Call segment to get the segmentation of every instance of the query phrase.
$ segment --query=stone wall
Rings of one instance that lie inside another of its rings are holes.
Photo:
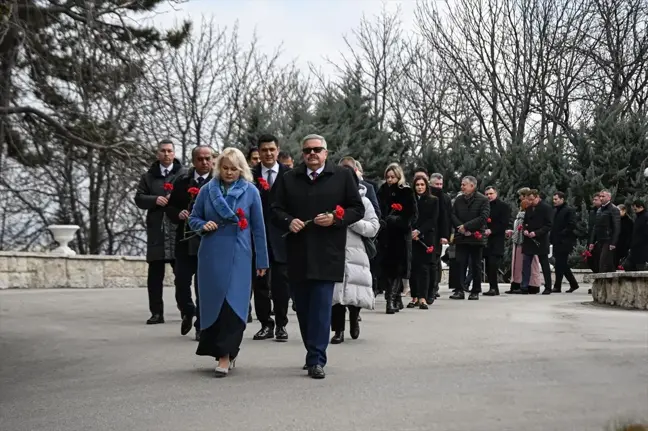
[[[76,256],[60,256],[38,253],[0,252],[0,289],[15,288],[95,288],[146,287],[147,271],[147,265],[144,257],[80,255]],[[165,279],[165,285],[173,285],[173,275],[169,264],[167,267],[167,275]]]
[[[17,288],[97,288],[146,287],[147,265],[143,257],[125,256],[104,256],[88,255],[64,256],[40,253],[0,252],[0,289]],[[586,270],[574,270],[575,275],[579,282],[587,282],[591,273]],[[173,286],[173,277],[171,269],[167,264],[167,274],[164,285]],[[447,284],[447,269],[442,276],[442,284]]]
[[[634,309],[648,310],[648,271],[638,271],[636,272],[621,272],[596,274],[592,275],[593,280],[592,291],[594,302],[602,304]]]

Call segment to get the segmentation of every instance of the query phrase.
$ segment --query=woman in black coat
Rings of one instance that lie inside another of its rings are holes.
[[[434,249],[437,235],[436,231],[439,215],[439,199],[430,194],[428,182],[423,176],[416,176],[414,182],[414,189],[416,196],[417,210],[418,216],[413,226],[412,237],[412,262],[410,283],[412,300],[406,308],[413,308],[417,306],[421,309],[428,309],[427,298],[435,298],[429,291],[431,279],[435,277],[436,260],[437,256]]]
[[[381,280],[385,288],[386,314],[393,314],[402,308],[402,300],[400,296],[401,280],[410,278],[412,245],[411,227],[417,217],[417,208],[413,191],[405,182],[403,170],[398,164],[394,163],[388,166],[384,173],[385,182],[378,191],[378,196],[381,212],[381,230],[378,238]]]

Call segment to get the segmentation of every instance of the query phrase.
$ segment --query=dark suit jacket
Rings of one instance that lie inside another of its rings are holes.
[[[344,280],[345,262],[345,255],[347,227],[364,218],[364,208],[353,172],[327,161],[317,180],[312,180],[307,174],[306,165],[302,163],[284,174],[281,181],[275,185],[275,198],[271,205],[272,211],[272,221],[283,231],[287,231],[292,220],[296,218],[305,222],[313,219],[319,214],[334,211],[339,204],[345,211],[342,220],[335,219],[334,225],[327,227],[321,227],[312,222],[308,223],[300,232],[287,234],[286,245],[289,280],[298,285],[307,281],[327,281],[340,282]]]
[[[279,172],[277,176],[273,181],[273,184],[270,190],[264,190],[259,183],[258,179],[262,177],[262,165],[260,162],[256,167],[251,170],[257,187],[260,193],[263,208],[264,220],[266,231],[267,245],[270,262],[285,263],[287,262],[285,238],[281,236],[288,231],[281,229],[271,221],[272,216],[271,211],[271,207],[276,195],[276,191],[284,176],[290,169],[284,165],[279,164]]]
[[[523,253],[527,255],[548,255],[550,246],[549,235],[552,227],[553,219],[553,208],[542,199],[536,206],[526,209],[523,223],[524,229],[530,232],[535,232],[536,236],[534,238],[524,237],[522,247]]]
[[[630,247],[630,253],[633,263],[638,265],[648,263],[648,212],[645,210],[640,213],[637,216],[634,223],[632,241]]]
[[[488,219],[487,228],[491,230],[491,234],[488,238],[485,254],[492,256],[503,256],[505,251],[505,231],[509,228],[511,221],[511,209],[509,205],[499,199],[489,202],[490,208],[490,215]]]
[[[201,187],[208,183],[211,179],[211,173],[206,179],[201,186],[195,181],[194,176],[195,169],[191,168],[187,173],[177,178],[174,182],[174,188],[169,199],[169,202],[165,209],[167,217],[174,223],[177,224],[175,254],[183,253],[192,256],[197,256],[200,240],[200,235],[193,235],[189,240],[184,240],[185,226],[187,220],[179,220],[180,211],[187,210],[191,213],[194,203],[187,190],[191,187]],[[187,224],[186,231],[191,230]],[[187,234],[188,237],[193,234]]]
[[[360,180],[360,184],[364,185],[367,190],[365,196],[371,203],[375,211],[378,218],[381,219],[381,212],[376,193],[374,186],[369,182],[364,180]]]

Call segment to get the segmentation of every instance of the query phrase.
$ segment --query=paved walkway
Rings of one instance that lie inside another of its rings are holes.
[[[294,314],[288,329],[292,338],[287,344],[250,340],[258,326],[256,321],[247,331],[237,369],[227,379],[212,378],[213,361],[194,355],[196,344],[189,336],[181,337],[171,289],[164,292],[168,311],[166,325],[146,326],[146,290],[140,289],[31,291],[0,291],[0,430],[5,431],[126,431],[279,430],[283,431],[418,430],[468,431],[539,430],[603,430],[610,419],[639,415],[648,411],[648,313],[607,309],[581,304],[589,299],[584,288],[572,295],[483,298],[479,301],[450,302],[447,292],[429,311],[407,310],[391,317],[379,312],[363,312],[361,339],[330,347],[326,380],[314,381],[301,372],[304,356]]]

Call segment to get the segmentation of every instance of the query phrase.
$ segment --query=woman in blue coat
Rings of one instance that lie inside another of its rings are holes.
[[[198,256],[198,283],[200,302],[200,320],[201,336],[196,355],[211,356],[217,358],[216,377],[225,377],[233,366],[239,350],[247,320],[251,286],[253,246],[256,256],[256,274],[263,277],[269,265],[261,200],[258,190],[252,183],[252,175],[242,152],[234,148],[226,148],[216,161],[213,178],[207,185],[201,188],[189,219],[190,228],[202,236]]]

